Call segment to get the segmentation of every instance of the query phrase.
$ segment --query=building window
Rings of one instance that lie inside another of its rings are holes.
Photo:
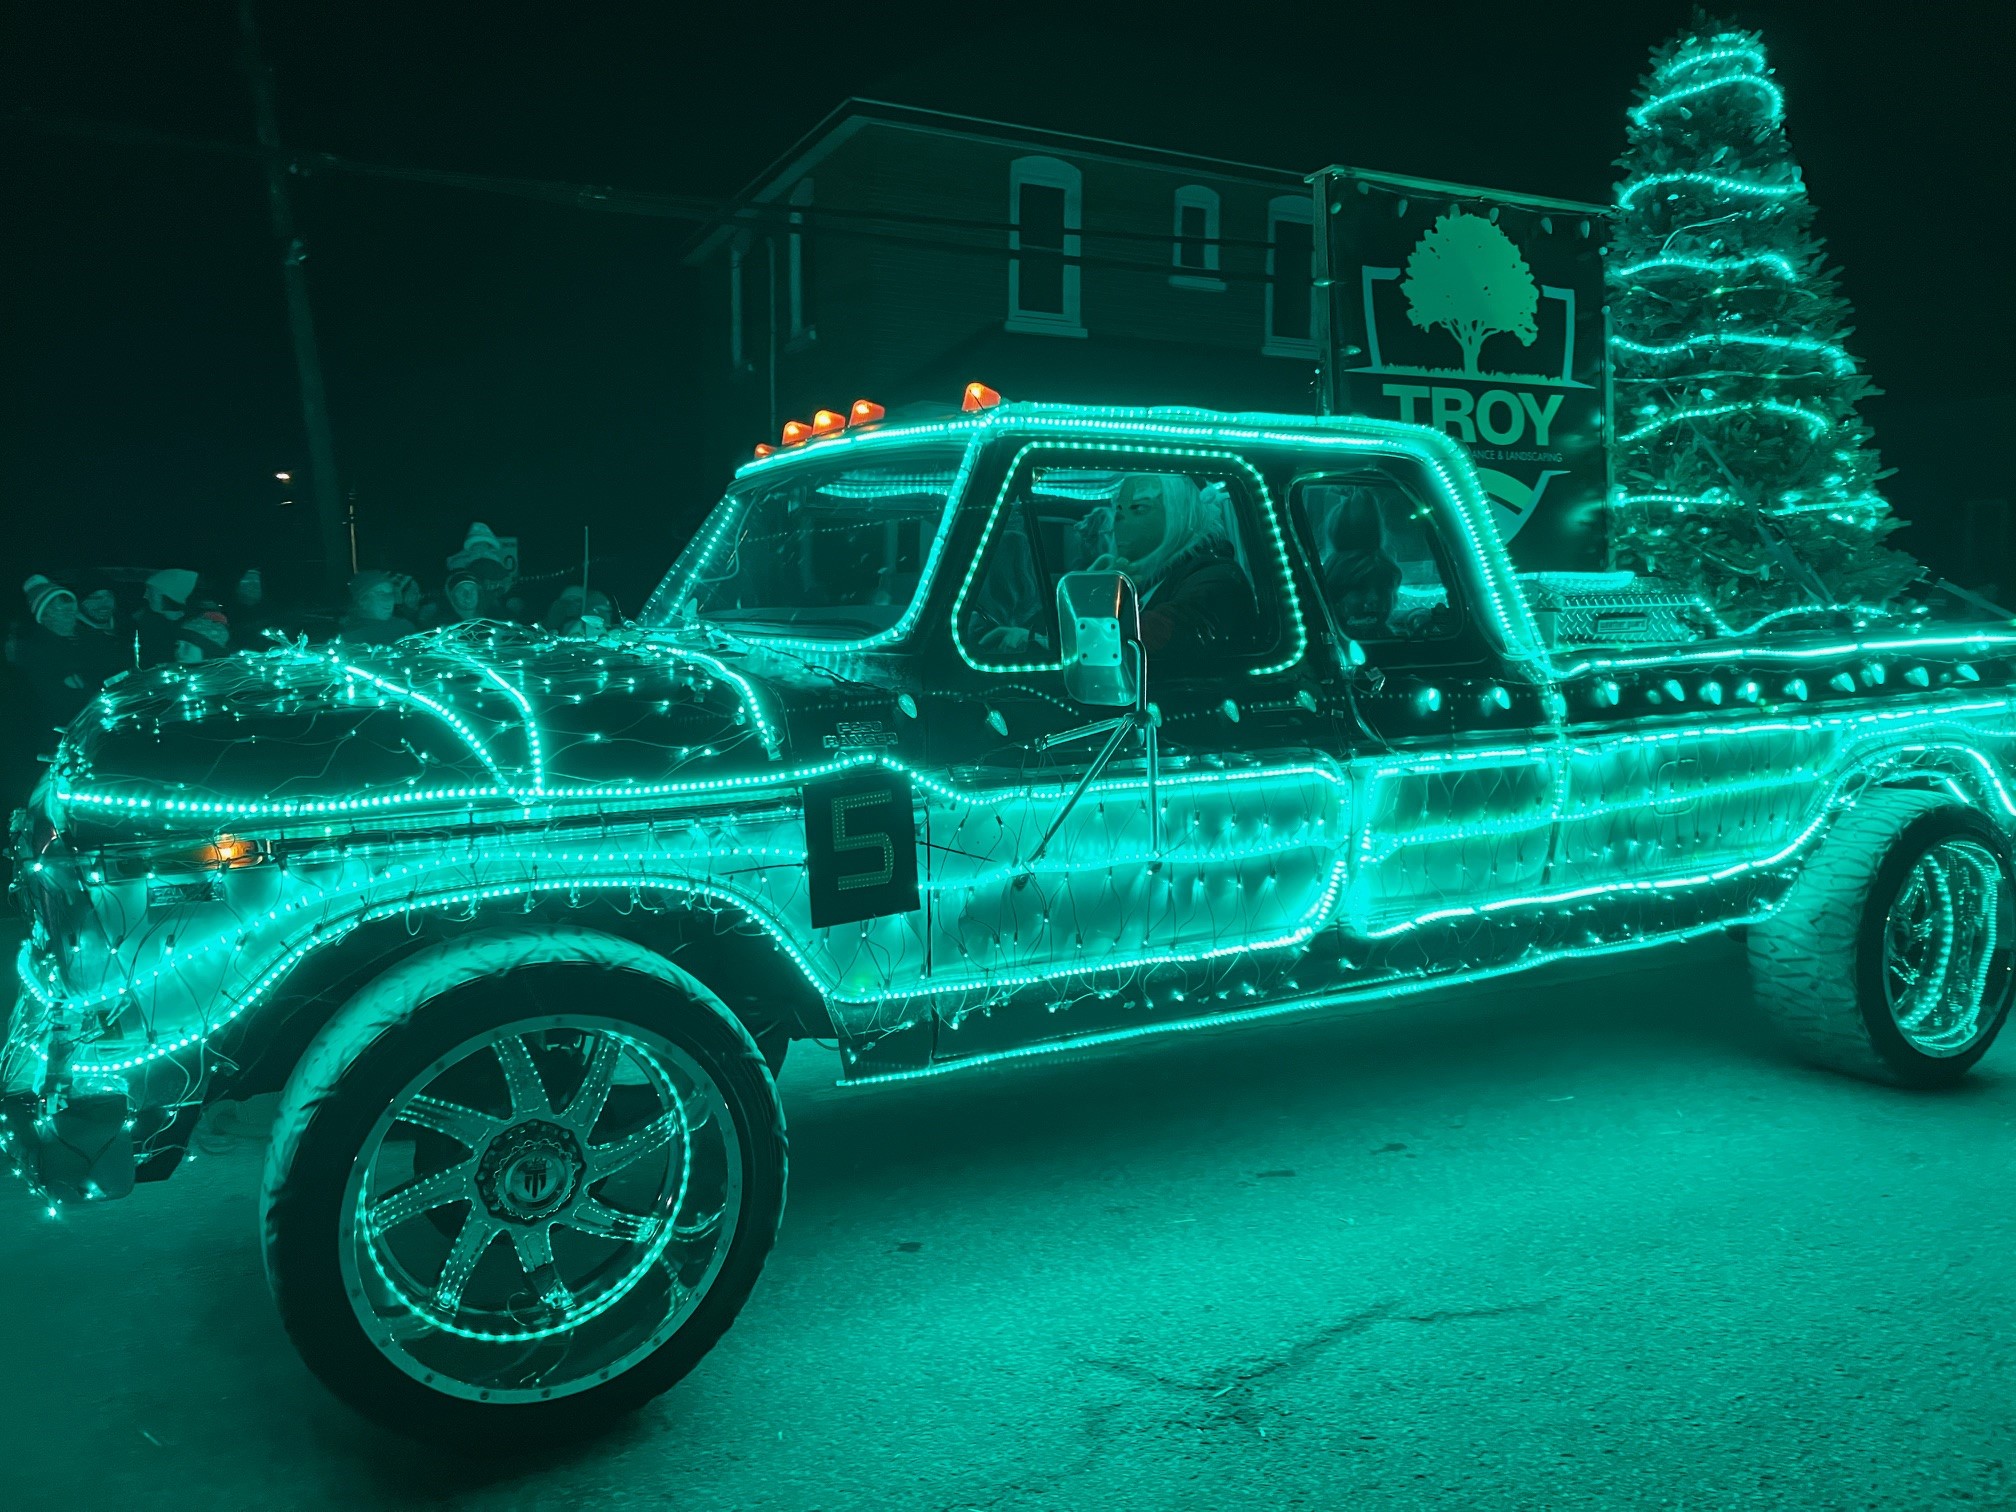
[[[796,184],[790,196],[788,251],[788,295],[789,339],[794,346],[809,342],[814,336],[812,303],[813,287],[813,245],[809,233],[806,211],[813,201],[813,182],[808,179]]]
[[[1221,291],[1226,286],[1220,274],[1220,199],[1216,192],[1201,185],[1186,185],[1175,191],[1172,259],[1175,270],[1170,279],[1172,286]]]
[[[1298,357],[1316,356],[1313,291],[1313,204],[1307,196],[1278,196],[1269,202],[1265,338],[1262,349],[1265,354]]]
[[[1010,205],[1009,314],[1006,327],[1011,330],[1082,337],[1086,334],[1080,323],[1080,267],[1082,198],[1081,175],[1073,166],[1049,157],[1024,157],[1011,164]]]

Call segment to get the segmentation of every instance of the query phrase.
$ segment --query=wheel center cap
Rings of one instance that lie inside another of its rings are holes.
[[[484,1153],[478,1172],[478,1187],[486,1206],[495,1216],[508,1222],[529,1223],[553,1216],[573,1198],[585,1166],[578,1142],[571,1131],[550,1123],[532,1121],[509,1128],[494,1139]]]

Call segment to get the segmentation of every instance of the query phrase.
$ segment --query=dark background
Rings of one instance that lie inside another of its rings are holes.
[[[1607,202],[1629,94],[1650,47],[1688,19],[1686,3],[1107,9],[1098,18],[1025,6],[759,8],[264,3],[259,14],[288,146],[383,162],[728,197],[848,94],[856,94],[1302,170],[1334,162]],[[528,572],[577,560],[584,522],[630,599],[661,569],[723,480],[692,461],[701,387],[722,378],[725,356],[695,341],[698,289],[678,260],[691,226],[398,183],[316,175],[295,185],[344,487],[356,492],[363,560],[435,579],[471,517],[524,538]],[[305,501],[283,511],[273,472],[306,468],[274,248],[252,162],[28,131],[17,113],[0,134],[6,209],[0,592],[30,572],[91,562],[210,568],[299,556],[311,535]],[[1963,497],[2009,493],[1994,446],[2011,396],[2011,46],[1989,5],[1894,6],[1742,6],[1734,18],[1761,26],[1789,98],[1789,129],[1861,323],[1852,344],[1890,395],[1871,409],[1914,551],[1950,555]],[[250,143],[252,127],[231,0],[12,6],[0,49],[0,94],[11,108]]]

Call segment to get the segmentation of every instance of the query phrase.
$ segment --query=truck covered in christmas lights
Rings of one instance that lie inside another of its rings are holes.
[[[967,412],[896,422],[869,404],[820,416],[743,469],[636,622],[589,640],[494,624],[431,632],[379,651],[299,645],[121,679],[76,721],[13,832],[14,887],[30,925],[3,1059],[7,1145],[51,1211],[168,1175],[208,1104],[280,1091],[262,1206],[268,1272],[286,1327],[317,1374],[363,1412],[444,1438],[580,1432],[666,1388],[712,1346],[748,1295],[779,1224],[786,1168],[775,1073],[791,1040],[836,1044],[843,1083],[873,1084],[1298,1013],[1398,1003],[1430,987],[1744,929],[1763,1002],[1812,1057],[1855,1074],[1922,1087],[1953,1082],[1983,1055],[2009,1009],[2016,632],[1823,606],[1743,627],[1627,574],[1515,572],[1469,460],[1439,431],[1379,420],[997,403],[976,385]]]

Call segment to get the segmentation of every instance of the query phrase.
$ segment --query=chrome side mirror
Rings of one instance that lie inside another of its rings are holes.
[[[1064,574],[1057,583],[1056,604],[1060,638],[1060,655],[1066,692],[1076,702],[1097,707],[1130,708],[1138,705],[1142,690],[1143,654],[1140,646],[1138,597],[1133,582],[1122,573],[1082,571]]]

